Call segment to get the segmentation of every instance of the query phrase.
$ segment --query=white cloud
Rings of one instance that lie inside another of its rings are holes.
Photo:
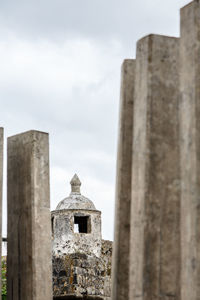
[[[36,42],[8,36],[7,40],[0,44],[0,62],[1,66],[0,81],[1,123],[5,128],[7,136],[31,129],[46,131],[50,133],[51,183],[52,207],[55,207],[56,203],[61,200],[62,191],[66,188],[66,181],[70,179],[75,171],[82,174],[82,182],[88,177],[84,186],[86,192],[95,181],[96,190],[93,194],[95,204],[104,210],[103,219],[107,220],[111,215],[110,226],[105,226],[104,235],[111,238],[113,213],[107,215],[108,209],[113,208],[115,171],[115,161],[119,91],[120,71],[123,49],[119,42],[113,40],[106,45],[86,39],[76,39],[57,44],[52,41],[41,40]]]
[[[124,58],[133,58],[135,51],[136,41],[149,33],[155,33],[178,36],[179,32],[179,8],[188,3],[188,0],[170,0],[166,1],[156,0],[130,0],[126,1],[120,0],[101,1],[97,0],[56,0],[31,1],[21,0],[17,1],[0,1],[0,64],[1,68],[0,77],[0,119],[7,136],[31,129],[46,131],[50,133],[51,174],[51,192],[52,208],[63,198],[68,195],[68,182],[76,171],[79,175],[83,183],[83,193],[94,201],[96,207],[103,211],[103,229],[104,237],[111,239],[113,229],[115,170],[118,115],[120,80],[120,67]]]
[[[179,8],[188,3],[188,0],[170,0],[166,1],[160,0],[125,0],[112,0],[106,1],[92,0],[55,0],[31,1],[19,0],[17,1],[1,1],[0,6],[0,28],[5,28],[8,30],[14,30],[24,36],[36,39],[50,37],[56,40],[69,38],[70,39],[75,36],[83,36],[95,39],[108,40],[113,37],[122,40],[130,45],[135,39],[152,32],[163,34],[178,33],[178,26],[179,22],[178,18]]]

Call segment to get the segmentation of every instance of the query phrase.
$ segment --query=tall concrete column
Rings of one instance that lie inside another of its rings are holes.
[[[7,172],[8,204],[8,300],[48,300],[52,299],[52,266],[51,243],[50,206],[49,183],[49,149],[48,134],[36,131],[30,131],[8,138],[8,168]]]
[[[181,137],[180,141],[181,157],[181,177],[182,181],[181,192],[181,255],[181,300],[195,300],[200,299],[200,213],[200,2],[196,0],[192,2],[181,10],[181,31],[180,54],[180,121]]]
[[[131,225],[130,268],[130,300],[162,300],[179,299],[180,239],[180,193],[179,144],[178,99],[179,94],[178,87],[178,63],[179,39],[155,35],[150,35],[140,40],[137,45],[136,68],[136,77],[134,111],[132,190]]]
[[[4,138],[4,132],[3,128],[0,128],[0,258],[2,255],[2,202],[3,180],[3,156]],[[1,274],[1,262],[0,265],[0,292],[1,290],[1,283],[2,279]],[[1,300],[1,295],[0,298]]]
[[[112,300],[121,300],[128,299],[129,289],[129,258],[130,224],[131,195],[132,151],[133,123],[134,86],[135,76],[135,60],[129,59],[124,61],[121,74],[122,78],[121,83],[120,115],[119,128],[118,149],[117,166],[116,189],[115,230],[114,248],[112,268]]]

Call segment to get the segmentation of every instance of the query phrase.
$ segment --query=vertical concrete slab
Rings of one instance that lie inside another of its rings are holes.
[[[4,129],[2,128],[0,128],[0,258],[2,254],[2,206],[3,184],[3,156],[4,138]],[[2,279],[1,274],[1,262],[0,265],[0,292],[1,290],[1,283]],[[1,295],[0,298],[1,300]]]
[[[131,201],[132,157],[133,123],[134,88],[135,74],[135,60],[131,59],[128,59],[123,62],[121,75],[122,79],[121,82],[120,117],[119,126],[118,149],[117,164],[116,187],[115,225],[115,230],[114,247],[112,269],[112,300],[121,300],[128,299],[129,289],[129,255],[130,233],[130,217]]]
[[[50,206],[49,183],[49,149],[48,134],[36,131],[30,131],[14,136],[8,138],[8,168],[7,172],[8,204],[8,300],[48,300],[52,299],[52,266],[51,243]]]
[[[181,300],[195,300],[200,299],[200,213],[200,2],[196,0],[181,9],[181,31],[180,54],[180,132],[181,137],[180,141],[181,157],[181,177],[182,181],[181,190],[181,252]]]
[[[130,292],[129,299],[134,300],[179,300],[180,241],[180,183],[179,154],[178,87],[178,63],[179,39],[155,35],[150,35],[140,40],[137,45],[136,68],[136,78],[134,112],[133,155],[132,186],[131,227],[130,266]]]

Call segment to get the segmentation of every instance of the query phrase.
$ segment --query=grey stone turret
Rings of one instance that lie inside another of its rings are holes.
[[[81,182],[76,173],[70,182],[71,186],[71,192],[69,196],[61,201],[58,205],[55,211],[52,212],[52,222],[53,244],[53,253],[57,255],[68,253],[76,253],[77,251],[81,253],[90,253],[100,257],[101,249],[101,212],[96,209],[92,201],[87,198],[81,194],[80,190]]]
[[[77,297],[81,296],[81,300],[86,295],[103,300],[110,300],[111,274],[111,266],[112,242],[102,240],[101,231],[101,212],[96,209],[92,201],[82,195],[80,190],[81,182],[76,173],[70,181],[71,187],[71,192],[68,197],[61,201],[58,205],[55,211],[52,212],[52,243],[53,265],[53,284],[54,296],[62,296]]]

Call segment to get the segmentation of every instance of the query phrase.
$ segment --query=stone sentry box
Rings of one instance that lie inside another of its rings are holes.
[[[53,250],[54,254],[62,254],[78,252],[89,252],[95,254],[96,256],[100,256],[101,246],[101,212],[99,211],[82,210],[81,212],[75,209],[68,210],[65,209],[61,210],[57,210],[52,212],[52,231],[54,239],[53,244]]]
[[[80,188],[81,182],[76,174],[70,182],[72,189],[70,195],[59,203],[55,211],[52,212],[51,220],[52,224],[53,262],[53,287],[54,299],[74,299],[101,299],[105,300],[110,299],[111,289],[111,268],[112,246],[112,242],[103,240],[101,234],[101,212],[96,209],[92,201],[80,194]]]
[[[71,181],[72,189],[70,195],[59,203],[55,211],[52,212],[51,219],[52,224],[53,244],[53,255],[58,255],[74,253],[76,252],[93,254],[99,257],[101,253],[101,212],[96,209],[92,201],[80,194],[80,188],[81,182],[76,174]]]

